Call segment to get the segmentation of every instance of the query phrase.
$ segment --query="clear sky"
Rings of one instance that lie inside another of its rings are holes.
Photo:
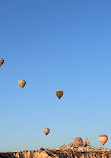
[[[102,146],[97,138],[101,134],[108,134],[109,140],[104,147],[110,148],[111,142],[111,127],[110,123],[111,119],[111,0],[45,0],[0,0],[0,58],[6,60],[0,69],[0,147],[0,151],[8,151],[35,150],[45,146],[46,148],[55,147],[72,142],[75,137],[81,136],[84,140],[88,137],[92,146]],[[26,80],[27,84],[22,91],[18,85],[18,80],[22,80],[20,79]],[[60,89],[64,90],[64,95],[60,100],[56,97],[55,92]],[[51,128],[50,134],[47,136],[42,132],[45,127]]]

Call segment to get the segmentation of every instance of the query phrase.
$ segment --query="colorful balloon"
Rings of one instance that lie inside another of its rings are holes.
[[[47,136],[50,131],[50,129],[48,128],[44,128],[43,132],[44,132]]]
[[[4,61],[1,57],[0,60],[0,68],[1,66],[4,62]]]
[[[99,137],[99,141],[102,143],[103,147],[104,145],[107,141],[108,140],[108,136],[103,134],[104,135],[100,135]]]
[[[57,90],[56,92],[56,96],[60,99],[63,95],[63,91],[61,90]]]
[[[26,81],[24,80],[19,80],[18,82],[18,86],[19,85],[21,89],[26,85]]]

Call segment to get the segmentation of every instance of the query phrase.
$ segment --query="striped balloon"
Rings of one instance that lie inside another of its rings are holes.
[[[104,135],[100,135],[99,137],[99,141],[102,143],[103,147],[104,145],[107,141],[108,140],[108,136],[103,134]]]
[[[4,61],[1,57],[0,60],[0,68],[1,66],[4,62]]]
[[[19,85],[21,89],[26,85],[26,81],[24,80],[19,80],[18,82],[18,86]]]

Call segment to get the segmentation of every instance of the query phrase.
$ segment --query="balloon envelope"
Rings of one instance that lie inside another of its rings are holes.
[[[25,86],[26,82],[25,80],[19,80],[18,82],[18,86],[19,85],[21,89]]]
[[[108,138],[108,136],[103,134],[104,135],[100,135],[99,138],[99,140],[102,144],[103,145],[107,142]]]
[[[47,135],[50,131],[50,129],[48,128],[44,128],[43,132]]]
[[[56,92],[56,96],[60,99],[63,95],[63,91],[61,90],[57,90]]]
[[[4,61],[1,57],[0,60],[0,68],[1,66],[4,62]]]

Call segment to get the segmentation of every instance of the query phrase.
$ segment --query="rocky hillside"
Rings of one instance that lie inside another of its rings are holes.
[[[102,148],[92,147],[89,142],[88,138],[83,142],[81,137],[77,137],[79,138],[75,138],[73,142],[66,145],[63,145],[59,147],[55,148],[48,149],[40,148],[39,151],[26,151],[10,153],[0,153],[0,158],[111,158],[111,150],[104,148]]]

